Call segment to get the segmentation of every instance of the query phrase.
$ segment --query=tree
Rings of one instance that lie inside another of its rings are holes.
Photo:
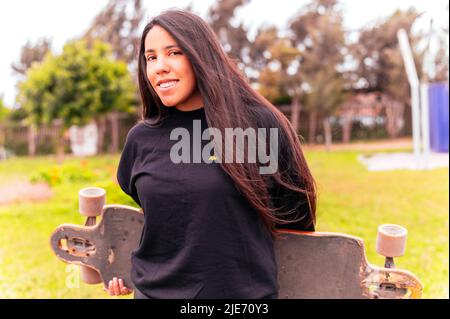
[[[130,65],[135,63],[137,55],[137,47],[140,38],[139,27],[142,21],[144,13],[142,7],[141,0],[110,0],[106,6],[94,19],[91,25],[85,33],[82,38],[86,40],[90,48],[97,39],[110,44],[115,59],[123,61]]]
[[[4,134],[4,130],[3,126],[10,112],[10,111],[4,104],[3,100],[3,96],[0,96],[0,159],[6,158],[6,153],[4,149],[5,138]]]
[[[241,21],[240,24],[233,20],[237,9],[243,6],[249,2],[249,0],[218,0],[209,8],[206,20],[215,32],[218,38],[225,50],[233,59],[238,60],[238,65],[242,71],[248,62],[247,57],[250,45],[250,42],[247,36],[247,31]]]
[[[445,43],[442,41],[440,41],[438,50],[436,56],[434,60],[435,67],[435,71],[434,75],[430,80],[430,81],[437,82],[448,82],[449,78],[449,73],[448,54],[446,51],[445,47]]]
[[[292,41],[287,37],[279,37],[277,27],[261,27],[258,31],[250,56],[252,57],[253,66],[258,72],[259,76],[258,81],[260,93],[272,102],[274,102],[284,96],[289,96],[292,104],[291,122],[295,131],[298,132],[298,126],[300,109],[301,77],[298,71],[298,62],[300,55],[300,51],[294,47]]]
[[[91,25],[85,33],[82,38],[86,40],[90,48],[96,40],[100,40],[106,43],[110,44],[115,59],[126,62],[132,73],[135,85],[137,87],[137,53],[140,37],[140,25],[143,19],[144,12],[142,8],[142,0],[110,0],[104,9],[96,16]],[[114,153],[118,151],[119,147],[119,135],[118,131],[119,127],[119,115],[117,111],[113,111],[106,117],[100,118],[98,122],[99,134],[99,147],[102,147],[106,125],[106,118],[110,120],[112,128],[112,132],[110,148],[110,152]],[[138,90],[136,89],[134,99],[139,100]]]
[[[337,0],[316,0],[301,9],[299,13],[292,19],[290,26],[293,36],[294,43],[301,53],[299,72],[305,87],[307,87],[305,105],[310,114],[309,133],[309,142],[314,144],[317,117],[322,114],[325,139],[327,149],[332,141],[330,119],[345,98],[344,91],[344,80],[339,70],[344,61],[345,41],[341,12],[337,8]]]
[[[422,64],[422,78],[420,79],[423,83],[436,82],[448,82],[448,26],[436,26],[432,18],[430,22],[429,30],[423,34],[423,40],[424,44]]]
[[[353,76],[353,87],[371,92],[379,91],[385,94],[391,99],[398,102],[394,104],[403,109],[405,105],[410,104],[410,89],[398,43],[397,32],[401,28],[406,30],[413,50],[413,55],[419,78],[422,78],[422,71],[423,51],[418,50],[418,44],[423,39],[423,34],[412,34],[411,29],[413,24],[420,15],[413,9],[405,11],[397,10],[390,16],[380,23],[372,27],[364,28],[361,32],[356,42],[350,46],[352,54],[357,65],[356,69]],[[395,112],[387,112],[387,116],[396,116],[396,118],[388,118],[387,123],[404,123],[403,112],[399,110]],[[395,137],[400,133],[402,126],[398,125],[395,127],[387,127],[390,136]]]
[[[44,38],[38,40],[36,44],[33,44],[29,41],[22,47],[20,56],[19,61],[11,64],[11,67],[16,74],[21,78],[25,78],[26,74],[33,64],[42,62],[46,55],[51,49],[51,43],[50,39]],[[29,151],[29,155],[32,156],[35,154],[35,132],[34,127],[30,126],[29,128],[28,141]],[[26,112],[23,110],[18,110],[12,114],[14,118],[16,114],[22,113]]]
[[[86,41],[71,41],[64,46],[62,54],[58,56],[48,54],[41,64],[34,64],[29,71],[26,79],[19,84],[19,92],[17,100],[29,113],[29,122],[35,125],[50,124],[56,119],[62,122],[58,146],[58,154],[63,154],[64,136],[66,129],[73,125],[83,125],[94,119],[97,122],[113,110],[122,111],[129,111],[133,100],[134,87],[126,63],[113,60],[110,47],[106,44],[99,41],[94,41],[92,49],[88,49]]]
[[[51,41],[45,38],[41,38],[43,39],[38,40],[36,44],[33,44],[29,41],[22,47],[19,61],[11,64],[11,68],[12,68],[14,72],[22,76],[25,76],[27,71],[31,67],[34,62],[41,62],[44,58],[47,53],[51,50]]]
[[[8,108],[6,106],[3,101],[3,96],[0,96],[0,123],[2,123],[7,117],[10,112]]]

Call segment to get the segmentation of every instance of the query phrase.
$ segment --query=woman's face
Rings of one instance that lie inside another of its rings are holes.
[[[203,104],[200,93],[198,91],[195,75],[190,62],[178,46],[176,42],[166,30],[156,24],[148,33],[145,39],[145,53],[147,78],[164,105],[168,107],[175,106],[178,110],[186,111],[201,108]]]

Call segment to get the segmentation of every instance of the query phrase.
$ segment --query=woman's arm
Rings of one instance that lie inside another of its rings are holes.
[[[117,180],[122,190],[131,197],[140,207],[141,205],[134,182],[133,175],[134,177],[135,164],[137,156],[139,151],[138,149],[137,134],[136,135],[137,125],[129,131],[126,140],[120,159],[117,172]]]

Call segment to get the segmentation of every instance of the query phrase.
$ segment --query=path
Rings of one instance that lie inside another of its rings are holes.
[[[44,183],[40,183],[32,184],[27,181],[13,181],[9,183],[3,183],[0,187],[0,205],[5,205],[13,203],[26,202],[34,202],[43,201],[47,200],[52,197],[53,193],[49,186]]]

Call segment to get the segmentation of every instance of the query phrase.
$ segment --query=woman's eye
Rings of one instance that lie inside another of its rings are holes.
[[[169,52],[168,56],[169,54],[169,56],[176,55],[180,55],[183,53],[179,51],[171,51],[173,52]],[[147,61],[151,61],[156,59],[156,56],[148,56],[147,59]]]

